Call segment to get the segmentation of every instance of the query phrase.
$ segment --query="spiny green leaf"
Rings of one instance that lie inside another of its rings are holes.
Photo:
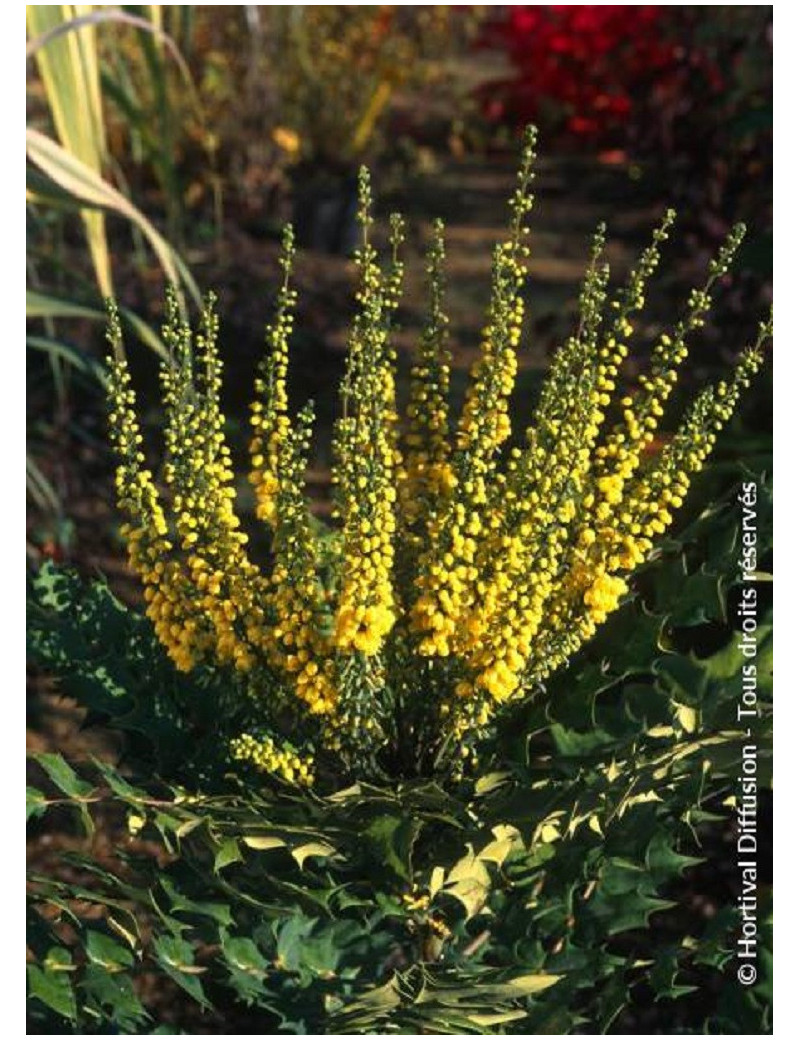
[[[223,926],[227,927],[233,924],[233,920],[230,908],[227,904],[202,900],[195,900],[180,891],[174,883],[165,875],[161,879],[160,886],[169,899],[171,913],[182,913],[211,918]]]
[[[323,841],[311,841],[295,847],[291,849],[291,854],[302,870],[306,860],[310,857],[318,857],[327,858],[333,855],[336,851],[335,846]]]
[[[242,857],[238,842],[235,838],[230,838],[222,842],[215,855],[214,864],[214,870],[217,873],[225,867],[233,863],[242,861]]]
[[[473,917],[484,907],[490,887],[491,877],[484,863],[471,850],[458,861],[448,873],[441,893],[455,897],[463,906],[469,917]]]
[[[224,934],[222,938],[222,946],[223,956],[230,973],[231,983],[239,996],[247,1003],[251,1003],[264,995],[263,981],[269,964],[252,940],[245,937],[234,937]]]
[[[99,759],[93,758],[93,763],[113,792],[115,794],[127,802],[137,803],[148,799],[148,794],[141,788],[135,787],[120,774],[117,769],[110,764]]]
[[[158,962],[166,973],[183,989],[199,1003],[204,1006],[210,1007],[199,978],[205,969],[195,964],[193,946],[188,942],[175,936],[159,936],[154,940],[153,947]]]
[[[90,961],[112,974],[130,967],[134,964],[134,958],[130,950],[120,944],[106,934],[90,928],[85,935],[85,948]]]
[[[42,965],[28,964],[27,969],[28,983],[31,996],[36,997],[59,1015],[72,1021],[77,1021],[77,1008],[72,983],[69,976],[73,969],[72,957],[69,951],[62,947],[50,947]]]
[[[108,1017],[119,1031],[126,1033],[137,1033],[150,1017],[136,994],[131,977],[123,972],[111,974],[103,967],[90,964],[85,969],[79,983],[80,989],[89,1007],[98,1013]]]
[[[94,786],[80,779],[72,768],[59,753],[35,753],[31,756],[45,771],[54,784],[66,795],[77,800],[86,799],[94,790]]]
[[[252,940],[246,937],[233,937],[225,935],[222,942],[223,954],[230,965],[242,971],[260,975],[266,970],[268,963],[258,948]]]
[[[403,818],[386,814],[381,814],[373,819],[364,832],[368,841],[375,846],[377,859],[391,868],[403,880],[410,881],[413,873],[411,855],[414,844],[423,826],[422,821],[407,817]]]
[[[43,793],[36,788],[27,785],[26,790],[26,821],[30,820],[31,816],[37,817],[42,815],[46,810],[47,804],[47,800]]]
[[[285,970],[292,971],[298,969],[303,958],[303,952],[316,923],[314,919],[304,917],[299,914],[295,914],[287,920],[281,923],[276,932],[276,945],[277,961]]]

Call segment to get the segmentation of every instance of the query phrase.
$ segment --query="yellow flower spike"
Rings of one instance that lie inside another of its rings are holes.
[[[122,346],[122,335],[116,306],[109,302],[109,322],[108,337],[114,356],[108,360],[110,411],[109,419],[111,442],[118,459],[116,485],[120,509],[128,519],[121,532],[127,540],[130,564],[144,584],[147,604],[146,612],[179,670],[188,671],[204,655],[208,645],[208,636],[201,626],[187,627],[195,617],[192,586],[180,564],[171,557],[172,543],[168,537],[168,526],[151,473],[144,465],[144,456],[141,450],[143,439],[134,409],[135,399]]]
[[[639,391],[634,398],[626,397],[621,401],[623,422],[615,427],[595,453],[595,468],[600,477],[598,484],[610,474],[619,480],[619,493],[640,466],[644,451],[653,440],[653,435],[664,413],[664,406],[677,383],[678,369],[688,354],[686,340],[691,331],[700,328],[711,305],[711,291],[717,281],[726,274],[744,236],[745,226],[738,223],[727,237],[714,260],[709,265],[708,273],[704,287],[691,291],[686,315],[671,334],[662,334],[653,349],[650,372],[639,377]]]
[[[471,672],[477,676],[476,685],[496,702],[505,702],[521,692],[527,661],[544,614],[542,606],[548,595],[582,495],[581,487],[589,462],[584,445],[594,434],[593,426],[595,407],[591,392],[596,375],[597,338],[608,276],[608,267],[600,263],[605,233],[601,225],[593,239],[591,259],[581,296],[579,329],[557,356],[553,374],[545,387],[537,424],[528,431],[528,447],[511,460],[496,508],[496,529],[510,533],[482,540],[478,550],[479,572],[486,575],[479,585],[476,608],[470,613],[457,638],[457,651],[466,658]],[[465,709],[471,725],[486,709],[479,701]],[[519,611],[513,606],[518,600],[525,604]],[[460,704],[456,713],[464,715],[465,707]]]
[[[456,479],[449,462],[449,391],[451,358],[446,345],[448,319],[443,309],[445,248],[443,221],[434,222],[434,237],[426,262],[428,281],[428,318],[421,337],[418,356],[411,370],[406,432],[404,438],[405,456],[404,469],[401,474],[399,496],[404,527],[411,528],[427,512],[430,504],[447,497],[456,485]]]
[[[272,630],[271,658],[296,697],[305,703],[313,715],[327,715],[334,711],[337,697],[328,666],[331,650],[330,641],[323,633],[326,609],[324,592],[317,576],[317,549],[303,486],[313,418],[312,405],[307,405],[300,413],[295,429],[290,426],[282,441],[277,461],[276,527],[273,548],[275,559],[269,608],[281,621],[280,627]]]
[[[254,487],[259,518],[274,526],[276,522],[277,468],[281,442],[289,428],[287,382],[289,340],[293,331],[297,294],[291,287],[291,277],[295,255],[293,229],[288,226],[284,229],[280,264],[283,274],[283,282],[279,293],[275,319],[266,331],[267,351],[256,381],[256,398],[251,407],[251,426],[253,434],[250,444],[251,467],[250,481]]]
[[[219,662],[232,664],[242,671],[248,671],[267,648],[266,634],[249,646],[247,634],[263,631],[266,586],[257,568],[248,560],[234,507],[233,468],[223,431],[224,421],[219,402],[222,368],[217,346],[218,323],[214,310],[215,298],[208,296],[194,345],[191,330],[172,305],[163,335],[173,355],[162,372],[167,420],[166,432],[167,460],[164,474],[173,491],[172,510],[181,547],[195,562],[195,568],[208,572],[203,596],[195,608],[198,623],[211,627],[214,635],[214,653]]]
[[[393,262],[386,276],[377,265],[375,252],[369,241],[371,195],[367,173],[362,169],[360,180],[360,219],[365,237],[357,257],[362,280],[359,298],[361,309],[354,322],[343,392],[343,415],[337,424],[336,463],[337,512],[342,522],[343,543],[341,565],[341,585],[334,625],[333,642],[340,653],[358,652],[369,658],[377,655],[395,620],[395,607],[392,580],[397,472],[396,445],[397,421],[393,372],[395,356],[388,339],[391,317],[398,303],[402,268],[397,253],[403,235],[399,219],[392,221]],[[374,534],[365,553],[365,528]]]
[[[636,518],[634,523],[606,527],[590,550],[591,555],[581,563],[575,555],[569,572],[547,607],[554,619],[540,653],[528,668],[531,681],[540,681],[566,661],[616,606],[624,592],[620,575],[633,570],[643,561],[653,544],[654,537],[664,532],[672,521],[672,514],[665,506],[681,505],[690,481],[690,474],[699,470],[712,450],[716,429],[730,418],[741,393],[763,362],[765,344],[772,335],[772,317],[760,326],[755,346],[743,352],[735,368],[732,381],[724,381],[701,392],[690,407],[676,433],[647,472],[633,481],[626,495],[627,511]]]
[[[410,611],[410,629],[419,636],[418,651],[424,656],[449,656],[459,622],[468,616],[477,593],[473,580],[463,581],[453,570],[437,575],[434,563],[450,552],[457,564],[469,569],[475,562],[475,545],[463,537],[469,529],[482,530],[486,522],[492,527],[491,517],[487,517],[488,491],[496,475],[497,453],[510,434],[509,399],[516,375],[516,350],[525,309],[521,293],[525,272],[528,230],[524,222],[533,205],[532,185],[536,135],[531,127],[526,135],[517,187],[510,201],[512,217],[509,239],[495,248],[492,271],[492,284],[487,324],[483,332],[480,357],[471,370],[472,379],[457,427],[451,463],[455,495],[436,502],[428,520],[427,545],[416,580],[417,600]],[[425,606],[431,597],[439,600],[444,611],[431,614]]]
[[[579,333],[570,337],[557,352],[543,386],[536,414],[537,424],[528,431],[529,448],[524,458],[530,464],[532,446],[542,444],[557,431],[569,404],[570,393],[579,391],[579,382],[587,367],[587,359],[594,357],[597,350],[597,341],[610,273],[609,265],[601,263],[606,231],[605,225],[601,223],[593,236],[589,262],[579,301]],[[607,370],[603,367],[603,379]]]
[[[665,507],[674,508],[682,503],[691,474],[701,469],[716,440],[716,432],[731,416],[742,392],[759,369],[764,359],[763,349],[766,342],[772,335],[772,318],[761,325],[755,346],[743,352],[738,361],[731,382],[724,381],[701,392],[688,410],[676,434],[662,451],[652,468],[633,485],[632,493],[638,503],[637,518],[641,525],[641,533],[635,543],[640,547],[649,548],[653,534],[659,533],[658,527],[665,527],[671,520],[671,514]]]

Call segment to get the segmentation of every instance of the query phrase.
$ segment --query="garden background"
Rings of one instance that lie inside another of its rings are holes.
[[[589,242],[597,221],[606,220],[612,276],[621,279],[667,206],[676,208],[679,220],[641,326],[645,337],[671,323],[733,222],[745,221],[749,235],[686,367],[685,396],[728,370],[771,300],[771,9],[763,6],[617,7],[275,7],[40,5],[28,7],[28,493],[27,558],[32,575],[50,561],[89,578],[102,573],[120,601],[137,607],[142,595],[127,566],[116,512],[103,383],[105,296],[114,294],[121,306],[129,361],[149,434],[159,423],[158,361],[164,285],[177,280],[188,302],[210,287],[219,293],[226,429],[237,461],[247,449],[247,406],[278,284],[281,227],[292,220],[297,238],[298,322],[291,349],[292,409],[313,398],[318,408],[309,479],[317,517],[329,515],[331,434],[353,300],[357,170],[362,162],[372,169],[378,239],[386,240],[388,213],[398,209],[408,220],[406,290],[397,318],[401,397],[424,316],[424,248],[435,216],[445,218],[454,397],[461,401],[484,319],[493,245],[501,238],[507,197],[513,192],[522,127],[532,121],[540,128],[532,244],[519,376],[511,406],[516,418],[527,417],[555,349],[573,328]],[[581,1030],[618,1032],[769,1031],[770,982],[745,992],[724,967],[653,988],[643,977],[616,1010]],[[711,805],[698,840],[703,862],[688,865],[648,922],[659,940],[700,932],[730,910],[738,894],[732,817],[720,804]],[[772,466],[770,389],[763,375],[745,398],[678,519],[676,531],[686,528],[709,502],[730,503],[745,473],[764,481]],[[28,748],[33,752],[125,762],[119,734],[98,724],[35,662],[30,668]],[[672,605],[673,636],[690,661],[709,661],[730,644],[736,628],[721,578],[698,571],[685,583],[677,568],[649,594]],[[168,977],[144,973],[141,996],[159,1023],[192,1032],[257,1032],[245,1001],[206,1013]],[[34,872],[74,882],[83,876],[64,853],[88,848],[69,813],[33,818],[28,856]],[[90,846],[101,865],[128,836],[125,819],[112,812],[100,819]],[[769,904],[771,815],[767,786],[761,796],[759,877],[762,908]],[[597,652],[614,661],[630,645],[624,618],[609,619]],[[237,489],[241,514],[255,544],[264,544],[245,477]],[[46,1005],[33,1000],[31,1032],[51,1031]],[[707,556],[721,529],[703,531],[697,552]],[[636,353],[627,360],[622,379],[632,383],[642,366]],[[759,595],[760,622],[769,623],[769,585]],[[41,768],[31,765],[32,782],[43,785]]]

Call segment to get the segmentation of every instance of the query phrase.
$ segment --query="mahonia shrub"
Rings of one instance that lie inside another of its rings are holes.
[[[234,474],[220,406],[221,367],[213,297],[194,332],[171,294],[163,336],[169,355],[161,374],[165,410],[163,491],[148,468],[116,311],[111,307],[111,435],[118,458],[117,488],[131,564],[143,582],[148,616],[176,668],[185,673],[204,668],[223,674],[242,729],[224,749],[231,765],[270,773],[301,786],[330,778],[461,774],[471,767],[504,711],[530,695],[570,658],[629,596],[631,576],[652,554],[763,357],[772,321],[763,322],[754,346],[742,352],[729,378],[699,392],[671,436],[657,435],[693,333],[705,323],[714,284],[726,273],[745,230],[735,226],[709,266],[706,282],[691,293],[681,320],[656,340],[634,393],[620,391],[620,373],[675,214],[668,211],[619,291],[610,292],[602,226],[596,231],[580,296],[578,326],[556,354],[524,438],[512,438],[510,407],[522,334],[536,135],[527,132],[507,238],[494,249],[488,315],[462,408],[452,415],[447,320],[444,297],[445,229],[437,222],[427,261],[429,303],[402,418],[397,396],[394,330],[403,281],[403,221],[393,215],[385,261],[373,245],[369,174],[361,170],[359,218],[363,238],[356,254],[359,283],[333,444],[333,525],[329,530],[312,515],[303,484],[314,420],[311,405],[291,415],[287,382],[297,295],[292,287],[293,241],[290,228],[283,235],[282,281],[251,408],[250,474],[260,519],[271,532],[269,561],[255,558],[235,510]]]

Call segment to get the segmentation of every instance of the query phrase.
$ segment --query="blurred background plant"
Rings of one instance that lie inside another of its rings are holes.
[[[63,503],[66,478],[53,471],[52,457],[68,435],[101,447],[84,423],[96,382],[103,297],[117,293],[124,318],[143,343],[159,354],[163,348],[150,323],[166,280],[180,285],[195,303],[200,295],[189,266],[202,270],[210,258],[233,248],[227,228],[243,229],[257,239],[275,237],[283,220],[293,215],[301,244],[346,255],[352,243],[355,176],[358,162],[370,157],[401,171],[433,154],[413,144],[413,126],[437,105],[440,120],[457,109],[448,58],[469,40],[477,20],[444,7],[306,7],[158,5],[28,5],[28,307],[32,412],[29,492],[42,527],[34,542],[67,552],[72,531]]]
[[[429,133],[432,115],[451,123],[459,108],[453,62],[477,31],[478,16],[444,6],[401,7],[392,5],[349,7],[244,5],[225,18],[213,7],[197,8],[193,66],[215,130],[225,186],[226,210],[255,231],[274,229],[277,217],[293,215],[301,245],[347,253],[351,245],[353,190],[358,163],[365,161],[398,166],[403,173],[430,155],[420,149],[420,131]]]
[[[502,6],[486,23],[478,45],[505,51],[513,71],[512,75],[485,84],[480,92],[488,120],[519,126],[535,120],[557,132],[568,147],[574,147],[582,141],[605,145],[617,143],[635,108],[635,96],[674,64],[674,53],[669,40],[664,37],[665,8],[657,6],[581,5]]]
[[[163,33],[155,7],[147,19],[133,12],[94,10],[91,5],[29,5],[27,9],[29,39],[27,53],[31,73],[34,65],[38,76],[29,81],[27,147],[28,277],[27,317],[32,321],[28,337],[30,402],[36,406],[29,431],[28,491],[49,529],[44,531],[45,543],[55,553],[69,544],[72,530],[57,483],[35,457],[45,455],[47,444],[61,439],[67,428],[98,446],[70,407],[76,392],[95,396],[103,378],[98,363],[85,346],[85,323],[104,323],[102,299],[115,293],[112,254],[133,255],[140,270],[146,269],[145,242],[157,259],[167,280],[197,299],[200,293],[177,251],[133,200],[109,146],[110,127],[105,92],[117,89],[103,59],[98,35],[112,26],[137,33],[144,59],[150,63],[152,83],[164,78],[168,60],[177,63],[190,87],[189,72],[171,40]],[[159,338],[133,309],[123,308],[126,321],[152,351],[164,353]],[[162,176],[165,199],[170,200],[169,162],[162,161],[171,154],[171,139],[164,133],[150,163]],[[123,241],[111,236],[106,214],[124,218],[134,236]],[[91,263],[76,255],[74,234],[81,225]]]
[[[772,117],[771,8],[760,6],[726,6],[715,12],[696,6],[541,5],[497,7],[485,21],[477,42],[478,49],[505,53],[510,71],[479,86],[477,93],[485,116],[502,137],[535,120],[563,151],[575,154],[597,154],[606,162],[626,164],[633,179],[658,178],[662,189],[697,222],[697,232],[717,235],[735,219],[750,221],[759,235],[771,226],[771,194],[762,188],[771,177]],[[771,237],[751,245],[747,259],[762,275],[769,274]]]

